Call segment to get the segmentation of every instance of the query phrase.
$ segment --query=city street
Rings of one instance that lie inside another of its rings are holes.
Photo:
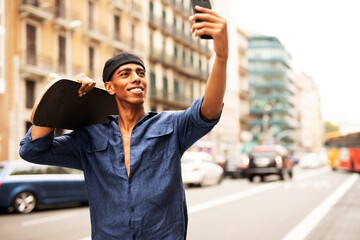
[[[358,226],[360,219],[360,183],[359,174],[340,171],[334,172],[325,166],[324,168],[304,170],[296,169],[294,179],[282,181],[269,177],[266,182],[260,182],[257,178],[253,184],[244,179],[233,179],[227,178],[218,186],[186,188],[189,216],[188,239],[192,240],[243,239],[283,239],[287,240],[300,239],[342,239],[359,239],[360,233]],[[17,239],[58,240],[86,240],[90,239],[90,224],[88,207],[72,207],[41,210],[27,215],[0,213],[0,239],[13,240]]]

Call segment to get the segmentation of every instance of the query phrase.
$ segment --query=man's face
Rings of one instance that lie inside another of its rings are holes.
[[[145,100],[146,94],[146,89],[147,85],[145,75],[145,71],[142,66],[135,63],[130,63],[121,66],[114,72],[112,76],[111,81],[105,83],[105,87],[110,94],[115,94],[118,100],[133,104],[143,104]]]

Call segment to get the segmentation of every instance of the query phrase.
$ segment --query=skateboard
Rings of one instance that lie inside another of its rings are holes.
[[[96,87],[85,95],[79,97],[78,93],[81,83],[71,79],[59,77],[55,77],[45,88],[36,101],[32,110],[31,117],[31,121],[34,125],[48,127],[73,130],[80,127],[93,124],[103,123],[107,121],[107,115],[118,115],[118,110],[116,101],[114,96],[109,94],[106,90]]]

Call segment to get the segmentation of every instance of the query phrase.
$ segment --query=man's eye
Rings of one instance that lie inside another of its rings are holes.
[[[138,75],[142,77],[146,76],[145,75],[145,72],[139,72],[139,74]]]
[[[120,77],[127,77],[129,74],[126,72],[122,72],[120,75]]]

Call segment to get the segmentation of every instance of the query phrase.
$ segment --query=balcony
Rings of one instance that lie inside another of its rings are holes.
[[[173,93],[166,93],[165,95],[163,90],[152,90],[150,93],[150,101],[155,104],[160,104],[170,109],[185,109],[192,105],[193,100],[192,99],[177,95]]]
[[[150,61],[155,62],[159,62],[163,64],[166,67],[172,68],[172,69],[180,74],[190,76],[188,77],[198,78],[203,81],[207,81],[209,74],[205,71],[203,71],[199,69],[194,66],[189,62],[185,61],[185,62],[178,58],[178,59],[171,55],[166,54],[164,51],[157,51],[153,49],[151,49],[150,54]]]
[[[241,65],[239,65],[238,70],[238,74],[243,77],[249,76],[248,75],[248,69]]]
[[[125,11],[126,12],[130,10],[129,0],[114,0],[110,1],[110,8],[113,10]]]
[[[180,42],[187,47],[193,50],[193,51],[197,51],[207,56],[207,57],[211,57],[213,54],[212,50],[210,50],[208,46],[203,44],[203,41],[199,41],[193,37],[190,33],[185,33],[182,31],[177,29],[172,25],[169,24],[163,20],[163,19],[152,14],[150,14],[149,17],[149,24],[151,28],[159,30],[165,35],[168,36],[172,36],[176,41]]]
[[[130,12],[129,10],[131,16],[141,21],[142,19],[143,21],[144,14],[142,13],[143,9],[143,7],[138,3],[133,0],[131,0],[130,8]]]
[[[247,90],[240,90],[239,93],[239,98],[243,100],[249,100],[250,96],[249,95],[249,91]]]
[[[23,3],[19,5],[19,10],[21,18],[30,18],[40,22],[43,23],[48,20],[52,19],[53,15],[53,14],[50,8],[50,5],[45,3],[40,5],[33,1],[27,0],[28,1],[23,1]]]
[[[99,44],[106,41],[107,35],[106,29],[108,29],[104,26],[100,26],[94,25],[92,26],[88,26],[88,30],[85,33],[85,35],[89,40]]]
[[[53,58],[47,56],[41,55],[36,55],[32,56],[28,54],[25,53],[21,55],[21,59],[20,70],[24,78],[25,77],[29,77],[37,79],[38,78],[45,78],[50,74],[48,73],[54,72],[55,68]]]

